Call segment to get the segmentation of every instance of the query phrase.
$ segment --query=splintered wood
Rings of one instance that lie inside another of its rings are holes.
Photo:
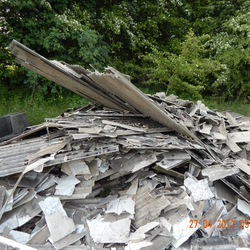
[[[249,140],[250,126],[249,118],[243,117],[232,112],[219,112],[208,109],[200,100],[196,104],[173,95],[167,96],[163,92],[152,95],[144,95],[131,84],[128,76],[124,75],[112,68],[107,69],[108,74],[88,71],[79,66],[72,66],[43,58],[19,43],[13,42],[10,48],[21,64],[86,97],[97,104],[90,104],[85,107],[67,110],[60,116],[48,119],[41,125],[28,128],[23,134],[2,143],[0,149],[0,249],[11,247],[22,249],[99,249],[124,250],[207,249],[238,249],[249,248],[250,184]]]

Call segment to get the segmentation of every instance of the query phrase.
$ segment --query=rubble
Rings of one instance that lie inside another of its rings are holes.
[[[153,95],[144,95],[131,84],[128,77],[111,68],[106,69],[108,73],[91,72],[80,67],[47,60],[14,40],[9,48],[21,64],[61,84],[93,101],[85,107],[68,110],[56,118],[48,118],[43,124],[28,128],[23,134],[0,143],[0,218],[0,249],[11,246],[23,249],[123,249],[127,250],[172,249],[224,249],[242,249],[250,247],[249,221],[250,211],[250,199],[249,140],[250,126],[249,119],[231,112],[219,112],[209,109],[200,101],[195,104],[172,95],[166,96],[164,92]]]

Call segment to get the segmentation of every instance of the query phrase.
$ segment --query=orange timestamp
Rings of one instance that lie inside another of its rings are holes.
[[[235,225],[235,220],[217,220],[217,223],[213,225],[210,219],[208,222],[206,219],[202,221],[202,225],[200,225],[200,229],[203,225],[203,228],[211,227],[210,228],[214,226],[218,228],[233,228]],[[249,220],[246,219],[244,220],[237,221],[237,223],[240,223],[240,227],[243,229],[244,228],[248,228],[250,224]],[[189,228],[196,228],[198,225],[199,220],[191,219],[190,222]]]

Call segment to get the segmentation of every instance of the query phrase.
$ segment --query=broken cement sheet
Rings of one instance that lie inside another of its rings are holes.
[[[24,169],[23,174],[27,173],[32,170],[36,171],[37,172],[42,172],[43,168],[45,163],[49,161],[54,159],[54,157],[52,154],[51,156],[44,158],[39,159],[33,163],[30,164]]]
[[[202,170],[201,172],[203,176],[208,176],[209,180],[209,181],[213,181],[224,178],[228,176],[234,175],[240,172],[240,170],[236,167],[227,166],[219,165],[212,165],[214,166],[210,166]]]
[[[75,185],[81,182],[75,177],[73,176],[64,176],[64,177],[56,179],[53,180],[59,184],[55,187],[56,191],[54,195],[59,195],[70,196],[74,193]]]
[[[143,186],[138,189],[137,194],[133,196],[133,200],[135,201],[135,209],[136,213],[135,214],[135,225],[138,227],[142,226],[155,219],[159,216],[162,210],[167,207],[170,203],[168,199],[164,196],[159,197],[155,198],[150,197],[149,193],[150,189],[146,186]]]
[[[171,209],[177,212],[169,217],[170,221],[174,225],[185,218],[191,210],[192,216],[198,215],[201,217],[200,213],[194,213],[194,208],[200,211],[206,211],[210,206],[200,204],[195,207],[195,204],[201,202],[193,202],[189,195],[185,194],[186,193],[183,189],[183,184],[184,176],[186,176],[185,172],[188,171],[190,160],[189,160],[180,167],[173,170],[176,174],[174,179],[168,175],[160,174],[156,171],[154,171],[154,167],[166,152],[161,150],[153,151],[155,150],[146,151],[133,149],[133,151],[125,148],[120,144],[119,152],[108,155],[103,154],[102,159],[98,159],[93,157],[86,159],[86,163],[91,167],[92,174],[76,175],[80,182],[75,189],[75,190],[72,196],[65,197],[61,198],[66,200],[74,203],[81,207],[81,209],[86,209],[87,206],[94,210],[87,210],[93,219],[100,211],[95,209],[96,206],[100,206],[104,210],[104,205],[94,201],[101,199],[99,198],[95,198],[95,190],[99,189],[103,185],[110,183],[112,192],[117,192],[115,188],[118,188],[120,195],[126,195],[131,198],[127,193],[130,182],[132,189],[132,194],[136,195],[139,190],[140,193],[140,187],[138,190],[138,185],[141,186],[141,184],[149,185],[153,190],[148,189],[147,197],[141,196],[142,202],[147,202],[151,205],[150,209],[155,210],[159,207],[157,200],[151,197],[152,201],[148,199],[149,191],[155,197],[163,196],[166,199],[171,203],[162,210],[166,210],[170,215]],[[140,163],[139,157],[145,157],[155,152],[157,156],[157,161],[148,166],[136,171],[131,175],[125,176],[123,175],[131,173],[132,167],[138,163]],[[66,149],[72,156],[71,160],[74,159],[74,150],[78,150],[82,147],[87,149],[96,147],[91,139],[89,138],[85,140],[71,143],[71,147]],[[106,139],[94,138],[96,144],[104,145],[105,143],[110,145],[117,142],[117,139],[113,139],[109,141],[111,139]],[[55,243],[52,245],[59,247],[63,246],[62,241],[69,238],[74,238],[76,230]],[[57,165],[53,171],[49,174],[63,176],[60,165]],[[173,138],[168,134],[158,134],[158,139],[162,138],[164,141],[166,137]],[[99,171],[105,159],[106,164],[103,170],[103,175],[100,175]],[[44,233],[42,231],[40,235],[43,238],[49,238],[49,231]],[[191,152],[196,152],[197,157],[204,154],[197,148]],[[132,166],[127,163],[135,156],[136,159]],[[206,164],[201,165],[198,161],[196,162],[197,168],[201,169],[203,165],[206,166]],[[42,183],[43,178],[37,177],[39,181],[34,181],[34,183]],[[203,177],[193,171],[192,172],[198,179]],[[93,199],[84,199],[88,194],[92,195]],[[122,159],[121,162],[117,162],[113,165],[114,159]],[[155,242],[150,237],[147,237],[145,241]],[[153,235],[158,232],[158,229],[148,233]],[[213,162],[210,162],[211,167],[219,165]],[[84,177],[88,177],[91,183],[87,183]],[[220,198],[226,203],[228,203],[224,196]],[[111,164],[117,171],[108,168]],[[116,171],[121,178],[117,181]],[[92,176],[93,175],[98,178],[96,182]],[[83,191],[85,188],[90,187],[87,192]],[[167,242],[172,236],[168,238],[164,236],[166,241]],[[150,218],[149,220],[143,224],[152,222]],[[153,245],[154,249],[157,249],[158,245]],[[207,203],[211,203],[214,200],[210,199]],[[177,176],[182,176],[183,179],[178,179]],[[167,229],[162,233],[167,235]],[[168,184],[164,181],[167,176]],[[183,152],[187,152],[179,149],[177,151]],[[123,167],[127,165],[126,172]],[[120,214],[126,213],[126,209]],[[142,210],[138,210],[139,212],[143,211],[145,217],[145,212]],[[135,214],[138,212],[135,208]],[[132,218],[130,214],[129,216],[130,220]],[[113,171],[107,173],[106,171],[110,171],[111,170]],[[80,160],[77,164],[81,164]],[[46,196],[50,193],[46,192]],[[169,228],[168,224],[165,228]],[[65,150],[65,155],[68,153]],[[235,162],[232,160],[228,162]],[[130,234],[132,233],[130,227]],[[156,239],[160,237],[157,235]],[[109,182],[111,179],[113,182]],[[170,229],[172,226],[170,223]],[[79,235],[75,237],[81,237]],[[228,153],[232,154],[231,151]],[[183,191],[179,193],[182,189]],[[106,219],[107,214],[105,216]]]
[[[90,234],[95,243],[124,243],[128,242],[129,237],[131,220],[127,214],[117,215],[112,214],[108,214],[102,217],[100,214],[94,219],[92,220],[87,220],[87,222],[90,232]]]
[[[245,214],[248,214],[246,215],[250,216],[250,204],[243,200],[239,199],[237,201],[237,206],[238,210],[239,210]]]
[[[50,235],[49,230],[47,225],[46,223],[43,227],[34,232],[34,229],[30,239],[27,243],[28,244],[33,244],[44,245],[46,244],[48,239]]]
[[[246,131],[248,132],[238,132],[228,133],[229,138],[234,142],[237,143],[245,143],[250,142],[250,131]]]
[[[164,230],[170,233],[172,226],[168,221],[169,220],[167,220],[163,217],[158,217],[157,221],[159,221],[160,225],[163,229],[166,229]]]
[[[135,213],[134,206],[135,206],[135,202],[132,199],[125,196],[123,196],[119,198],[108,203],[107,209],[106,213],[114,213],[118,215],[122,214],[122,213],[126,212],[132,215]]]
[[[134,165],[134,166],[131,171],[132,171],[132,173],[136,172],[137,171],[154,163],[157,161],[156,155],[157,154],[153,153],[148,156],[144,155],[145,158],[144,159],[140,159],[140,160],[141,161]]]
[[[212,192],[209,187],[209,184],[207,179],[206,179],[199,180],[199,181],[189,177],[184,180],[184,184],[188,189],[190,191],[194,201],[195,202],[202,200],[207,200],[214,197],[213,193]]]
[[[144,247],[140,249],[143,250],[153,250],[155,249],[160,250],[164,250],[169,248],[171,244],[172,240],[172,237],[164,236],[163,236],[159,234],[152,240],[151,239],[152,246]]]
[[[235,161],[235,165],[244,172],[250,176],[250,165],[248,160],[244,159],[238,159]]]
[[[148,153],[141,153],[143,154],[137,153],[132,153],[130,156],[129,154],[125,157],[118,157],[111,162],[111,168],[118,171],[122,175],[127,174],[132,172],[133,173],[139,170],[148,166],[149,166],[157,161],[156,153],[152,153],[146,152]]]
[[[14,195],[13,208],[15,208],[25,204],[33,199],[36,193],[33,189],[20,189],[22,190],[18,193],[17,198],[15,193]]]
[[[38,249],[28,246],[27,246],[23,244],[17,242],[13,240],[6,238],[2,236],[0,236],[0,243],[2,243],[7,246],[10,246],[16,249],[25,250],[36,250]]]
[[[93,127],[89,128],[78,128],[79,133],[94,134],[99,134],[102,130],[102,128],[100,127]]]
[[[226,112],[226,116],[230,125],[237,126],[238,126],[238,123],[236,119],[228,112]]]
[[[11,191],[8,197],[5,202],[0,211],[0,218],[1,220],[3,213],[7,210],[5,210],[8,205],[10,201],[13,197],[14,193],[15,192],[25,173],[27,173],[32,170],[36,171],[37,172],[41,172],[43,169],[44,163],[50,161],[48,160],[54,159],[54,157],[53,155],[48,157],[39,159],[33,163],[30,164],[26,166],[22,173],[20,175],[14,186]]]
[[[142,240],[146,238],[146,233],[151,230],[158,226],[159,226],[159,222],[153,221],[151,222],[150,222],[138,228],[135,232],[130,234],[129,239],[130,242],[137,242]]]
[[[129,188],[126,192],[126,195],[135,195],[137,193],[138,187],[138,180],[139,182],[138,178],[137,178],[133,180],[130,187]]]
[[[91,174],[91,173],[87,164],[82,160],[75,160],[77,161],[73,161],[67,162],[62,164],[62,166],[61,170],[68,175],[72,175],[74,176],[84,174]]]
[[[50,174],[41,182],[40,183],[35,189],[36,193],[38,193],[47,189],[55,185],[55,184],[54,180],[55,176],[51,174]]]
[[[156,169],[158,170],[158,168],[162,168],[166,170],[170,170],[171,169],[179,166],[187,162],[191,159],[190,155],[184,151],[185,152],[178,150],[172,150],[174,151],[167,152],[163,154],[163,158],[164,157],[161,161],[157,163],[157,165]]]
[[[47,145],[43,147],[41,147],[41,149],[37,152],[33,154],[28,156],[27,158],[29,161],[30,162],[34,161],[35,159],[40,158],[44,156],[49,154],[49,155],[57,153],[57,152],[63,148],[64,148],[67,143],[66,142],[60,143],[56,142],[58,143],[52,143]]]
[[[183,220],[176,224],[172,226],[173,230],[172,236],[175,238],[172,242],[172,245],[176,248],[180,247],[184,242],[188,240],[191,235],[199,228],[199,224],[197,227],[191,228],[190,225],[190,218],[188,215],[187,217],[183,219]]]
[[[37,195],[36,197],[29,202],[22,206],[5,213],[4,212],[4,216],[0,221],[0,232],[1,234],[6,226],[10,229],[15,229],[23,225],[29,221],[41,212],[41,210],[38,204],[39,202],[43,200],[43,198]]]
[[[4,213],[5,212],[12,210],[13,206],[13,197],[10,198],[8,204],[6,204],[6,201],[11,192],[11,187],[6,184],[7,185],[2,184],[5,186],[0,186],[0,211],[4,209]]]
[[[166,188],[162,186],[163,187],[155,188],[151,191],[150,191],[149,195],[153,198],[154,198],[164,195],[177,195],[184,191],[183,188],[179,187],[174,187]]]
[[[75,224],[74,223],[72,219],[68,217],[64,209],[63,208],[59,198],[53,197],[48,197],[43,201],[39,202],[39,204],[45,215],[45,219],[51,236],[49,239],[52,243],[55,243],[76,230]],[[60,222],[60,227],[58,227],[58,222]]]
[[[62,239],[66,236],[70,234],[75,231],[76,228],[74,223],[72,219],[65,216],[60,212],[57,212],[50,215],[46,215],[45,218],[46,222],[48,226],[49,232],[50,230],[50,235],[49,239],[51,243],[55,243]],[[60,227],[58,227],[58,223],[60,223]]]
[[[84,178],[85,180],[89,180],[93,177],[97,177],[99,174],[98,165],[100,162],[96,159],[94,160],[93,160],[88,164],[90,172],[90,174],[84,174]]]
[[[142,249],[146,247],[152,246],[153,244],[153,243],[146,241],[143,241],[139,242],[129,242],[127,246],[123,249],[128,250],[138,250]]]
[[[215,193],[217,198],[221,198],[222,200],[227,201],[233,204],[236,204],[236,200],[234,191],[232,190],[227,186],[220,181],[216,181],[215,184]]]
[[[26,243],[30,240],[31,236],[30,234],[14,230],[11,230],[9,234],[8,235],[9,238],[15,240],[15,241],[20,243],[23,244],[28,244]]]
[[[59,198],[55,197],[49,197],[44,200],[40,202],[39,201],[39,206],[40,206],[42,210],[45,215],[49,215],[53,214],[57,212],[61,212],[64,216],[68,216],[67,215],[61,203]]]
[[[212,127],[213,127],[212,124],[203,124],[202,127],[203,128],[198,131],[203,134],[210,135]]]
[[[59,196],[60,198],[60,200],[73,200],[84,199],[89,195],[91,194],[92,190],[95,185],[95,180],[93,179],[92,179],[85,181],[81,181],[77,187],[75,187],[74,192],[71,196]]]
[[[220,238],[221,237],[226,238],[233,236],[235,236],[238,234],[243,230],[244,230],[244,224],[242,228],[241,220],[245,221],[246,216],[241,212],[237,209],[237,205],[235,205],[225,216],[221,217],[220,221],[223,222],[223,220],[229,223],[229,227],[227,226],[223,228],[222,226],[218,229]],[[234,226],[230,226],[230,222],[232,225],[234,222]]]
[[[195,210],[194,209],[193,204],[192,206],[193,200],[186,192],[187,191],[183,191],[183,192],[176,196],[166,196],[166,198],[168,198],[170,202],[170,205],[165,208],[164,211],[165,212],[169,211],[173,209],[178,208],[183,205],[184,205],[191,211]],[[184,186],[183,188],[185,188]]]
[[[121,123],[113,122],[106,120],[102,120],[102,123],[106,125],[110,125],[123,128],[134,131],[141,132],[145,132],[148,130],[144,129],[137,127],[126,125]]]
[[[207,201],[196,201],[198,202],[193,202],[192,205],[194,209],[190,211],[192,212],[191,213],[192,217],[199,221],[202,217],[204,209],[205,203]]]
[[[215,227],[223,213],[223,211],[225,208],[223,202],[220,200],[215,200],[214,204],[209,208],[203,216],[199,223],[201,226],[201,230],[204,234],[205,237],[210,237],[215,228]],[[202,225],[208,225],[210,222],[211,227],[209,226],[206,227]]]
[[[67,236],[53,244],[54,248],[58,250],[63,249],[71,245],[72,244],[73,244],[84,237],[86,234],[85,230],[83,230],[85,229],[81,230],[81,232],[71,234]],[[80,247],[79,248],[80,250]]]
[[[162,215],[163,216],[167,219],[170,224],[173,225],[177,224],[185,218],[188,214],[187,206],[185,205],[181,205],[177,207],[164,212]]]

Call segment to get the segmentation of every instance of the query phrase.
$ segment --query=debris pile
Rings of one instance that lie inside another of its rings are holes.
[[[21,135],[0,144],[0,218],[0,244],[27,249],[110,249],[114,250],[187,249],[238,249],[249,247],[250,186],[249,178],[250,124],[249,119],[231,112],[219,112],[209,109],[200,101],[195,104],[172,95],[167,96],[163,93],[158,93],[152,96],[143,94],[128,82],[128,78],[111,68],[108,74],[92,73],[75,66],[78,70],[78,90],[82,85],[82,78],[85,82],[92,77],[91,89],[97,88],[97,93],[106,93],[102,100],[94,100],[96,104],[90,104],[82,108],[68,110],[58,117],[48,119],[41,125],[29,128]],[[45,59],[28,61],[28,55],[14,45],[21,46],[16,41],[11,45],[12,53],[22,56],[22,64],[47,74],[41,64],[42,60],[48,65],[53,63]],[[66,65],[53,62],[55,70],[66,72],[69,78],[76,80],[75,71]],[[114,93],[112,87],[113,80],[124,87]],[[97,78],[109,91],[100,88],[101,84],[94,84]],[[110,100],[108,106],[102,103],[106,100]],[[121,108],[111,107],[114,103]],[[89,99],[95,99],[92,95]]]

